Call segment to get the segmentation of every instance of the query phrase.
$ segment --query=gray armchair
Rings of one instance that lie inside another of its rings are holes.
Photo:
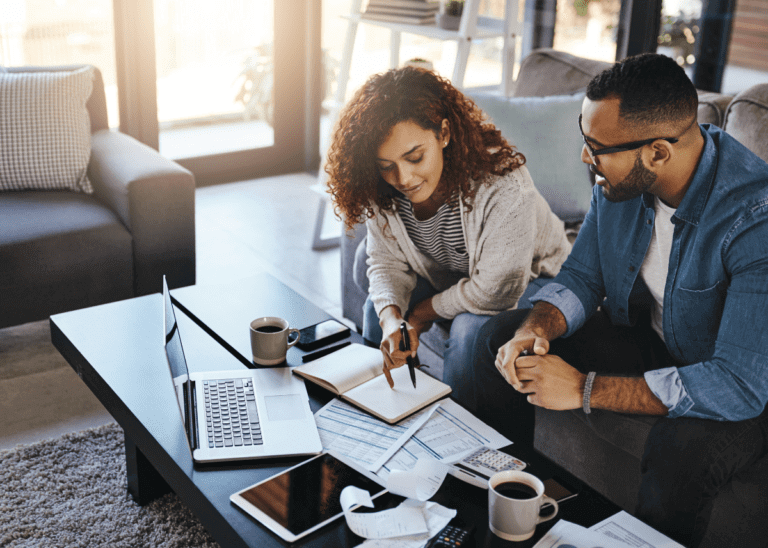
[[[47,318],[53,314],[161,291],[162,274],[166,274],[172,288],[195,284],[195,180],[190,172],[127,135],[109,130],[103,82],[100,72],[96,69],[91,96],[87,103],[91,126],[91,155],[88,167],[88,176],[94,188],[93,195],[53,189],[0,192],[0,328]],[[56,67],[5,67],[8,72],[64,71],[78,69],[82,66]]]

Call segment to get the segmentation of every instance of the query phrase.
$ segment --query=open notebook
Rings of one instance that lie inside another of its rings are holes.
[[[413,387],[406,365],[391,371],[395,386],[391,390],[383,373],[383,359],[380,350],[354,343],[338,351],[312,362],[294,368],[293,372],[333,392],[343,399],[359,407],[390,424],[395,423],[450,393],[451,389],[448,385],[416,369],[417,387]]]

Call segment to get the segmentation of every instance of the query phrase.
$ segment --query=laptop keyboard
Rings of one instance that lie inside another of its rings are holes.
[[[263,445],[262,437],[256,405],[252,378],[239,379],[213,380],[204,381],[204,387],[208,441],[209,448]]]

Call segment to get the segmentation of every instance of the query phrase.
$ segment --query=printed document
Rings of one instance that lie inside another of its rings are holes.
[[[333,399],[315,414],[315,420],[324,450],[333,451],[353,460],[363,467],[372,471],[378,470],[428,419],[436,408],[440,406],[439,402],[419,413],[395,425],[388,424],[338,399]]]
[[[593,526],[588,530],[597,532],[607,537],[620,541],[631,547],[652,548],[684,548],[683,546],[626,512],[622,511]]]
[[[448,464],[454,463],[470,452],[482,446],[498,449],[512,443],[512,442],[478,419],[452,400],[448,399],[442,402],[432,415],[379,470],[374,470],[379,477],[386,480],[392,470],[411,470],[419,459],[427,457]]]
[[[622,511],[587,529],[565,520],[559,520],[533,548],[684,548],[684,547],[626,512]]]

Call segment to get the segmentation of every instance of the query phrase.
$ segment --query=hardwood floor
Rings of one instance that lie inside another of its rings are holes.
[[[196,192],[197,285],[213,284],[248,277],[259,271],[268,272],[317,305],[337,317],[341,316],[340,253],[338,248],[322,251],[312,251],[311,246],[316,214],[321,196],[310,188],[317,180],[311,174],[295,174],[201,188]],[[339,224],[326,208],[325,231],[340,233]]]
[[[316,216],[321,196],[309,188],[317,182],[315,176],[308,174],[293,174],[200,188],[196,192],[196,235],[197,285],[212,285],[249,277],[261,271],[271,274],[303,296],[336,317],[341,318],[340,252],[338,248],[314,252],[311,247]],[[111,422],[110,416],[52,345],[47,320],[0,330],[0,450]],[[325,222],[326,237],[340,232],[339,222],[328,213]]]

